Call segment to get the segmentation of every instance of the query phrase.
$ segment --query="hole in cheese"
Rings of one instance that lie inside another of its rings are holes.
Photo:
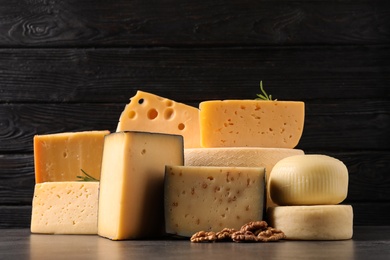
[[[164,119],[168,120],[173,118],[174,117],[174,113],[175,111],[171,108],[167,108],[164,112]]]
[[[136,112],[135,111],[131,111],[128,113],[128,117],[131,119],[135,118],[136,114]]]
[[[139,105],[140,104],[143,104],[144,103],[144,99],[142,98],[138,100]]]
[[[168,107],[173,106],[173,101],[171,100],[166,100],[165,102]]]
[[[183,130],[185,127],[186,126],[182,123],[181,122],[178,126],[179,131],[180,130]]]
[[[155,109],[153,108],[149,110],[147,114],[148,119],[152,120],[156,118],[158,115],[158,111]]]

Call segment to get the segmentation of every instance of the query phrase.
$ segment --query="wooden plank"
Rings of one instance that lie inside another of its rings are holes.
[[[9,154],[7,155],[0,155],[0,205],[31,205],[34,189],[35,182],[34,163],[33,154]]]
[[[21,206],[6,206],[0,205],[0,229],[7,228],[30,228],[31,218],[32,207],[31,205]]]
[[[254,98],[259,91],[259,81],[263,79],[265,89],[280,100],[301,100],[322,99],[342,100],[346,98],[358,99],[389,98],[390,92],[388,86],[390,82],[390,45],[386,46],[329,46],[307,47],[222,48],[174,49],[167,48],[135,49],[0,49],[0,102],[107,102],[111,103],[126,102],[137,88],[187,103],[195,103],[205,99]]]
[[[390,218],[390,203],[386,202],[379,203],[357,203],[349,204],[353,206],[354,216],[354,226],[384,226],[389,224],[388,221]],[[31,220],[31,212],[32,208],[31,205],[21,206],[4,206],[0,205],[0,229],[9,228],[29,228]]]
[[[361,225],[388,226],[390,217],[390,203],[386,202],[381,202],[379,203],[374,202],[370,203],[351,203],[354,213],[354,225],[360,226]]]
[[[329,155],[339,159],[345,163],[349,171],[349,192],[345,203],[375,202],[390,202],[390,180],[388,170],[390,167],[390,151],[380,152],[367,151],[357,152],[340,152],[318,151],[310,151],[306,153],[317,153]],[[0,155],[0,187],[0,205],[30,205],[33,195],[33,188],[35,183],[33,158],[33,154],[10,154],[10,155]]]
[[[218,0],[199,2],[187,2],[170,0],[153,2],[138,0],[133,1],[119,0],[114,3],[106,1],[2,1],[0,3],[0,46],[13,47],[33,46],[46,47],[61,46],[127,46],[131,45],[166,46],[218,45],[223,46],[243,45],[250,46],[258,45],[355,44],[386,44],[390,43],[389,34],[390,15],[390,6],[388,1],[378,0],[343,1],[315,1],[311,0],[291,1],[224,1]]]
[[[322,149],[322,150],[337,149],[345,151],[366,149],[377,150],[388,150],[389,139],[388,132],[390,125],[390,104],[387,100],[377,101],[353,100],[335,100],[326,102],[308,102],[306,106],[305,123],[303,135],[298,147],[305,150]],[[0,104],[0,122],[2,126],[0,133],[0,153],[17,152],[32,152],[32,141],[34,135],[72,131],[105,130],[115,131],[120,116],[127,102],[122,104],[100,103],[80,103],[28,104]]]

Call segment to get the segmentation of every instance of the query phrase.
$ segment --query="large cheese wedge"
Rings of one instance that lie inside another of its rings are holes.
[[[99,182],[80,182],[51,182],[39,183],[35,185],[34,194],[32,205],[31,230],[32,233],[62,234],[97,234],[98,202]]]
[[[165,165],[183,165],[184,161],[183,154],[183,136],[156,133],[136,132],[117,132],[106,136],[104,146],[101,177],[100,183],[98,233],[101,236],[114,240],[120,240],[142,238],[158,236],[164,234],[164,218],[163,193]]]
[[[292,205],[339,204],[347,197],[348,189],[348,170],[344,163],[337,159],[329,156],[317,154],[308,154],[304,155],[297,155],[285,158],[276,163],[270,175],[269,182],[269,191],[272,201],[279,205]]]
[[[36,183],[60,181],[74,181],[78,180],[77,176],[82,175],[81,169],[96,179],[100,178],[101,165],[104,137],[110,131],[85,131],[79,132],[60,133],[34,136],[34,153],[35,175]]]
[[[267,209],[267,216],[268,224],[273,227],[282,230],[285,234],[287,240],[343,240],[352,238],[353,234],[353,210],[351,205],[314,205],[312,206],[282,206],[272,207]]]
[[[166,166],[165,185],[164,189],[166,232],[171,234],[175,234],[180,236],[189,237],[198,231],[216,231],[221,230],[226,227],[239,230],[242,225],[249,222],[263,219],[264,195],[265,187],[264,168],[258,167],[206,167],[184,166]]]
[[[120,117],[117,127],[117,131],[139,131],[156,132],[181,135],[184,137],[184,146],[187,148],[200,147],[199,109],[194,107],[165,98],[149,93],[141,91],[137,91],[136,95],[130,99],[130,103],[126,106]]]
[[[268,148],[246,147],[220,147],[216,148],[190,148],[184,150],[185,166],[216,166],[249,167],[264,167],[266,174],[266,180],[268,180],[271,171],[277,162],[287,157],[295,155],[303,155],[304,151],[299,149],[279,148]],[[267,206],[274,206],[277,205],[271,201],[268,189],[267,191]]]
[[[199,106],[200,110],[201,144],[202,147],[263,147],[286,148],[294,148],[298,143],[302,135],[304,124],[304,102],[282,101],[239,100],[216,100],[201,102]]]

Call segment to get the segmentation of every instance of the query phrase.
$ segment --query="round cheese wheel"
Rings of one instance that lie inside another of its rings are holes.
[[[190,148],[184,149],[185,166],[221,166],[225,167],[229,166],[234,167],[264,167],[266,172],[266,179],[268,179],[271,171],[275,164],[282,159],[291,156],[304,154],[303,150],[298,149],[280,148],[268,148],[246,147],[228,147],[224,148]],[[268,191],[267,193],[267,206],[276,206],[271,200]]]
[[[348,171],[344,163],[337,159],[326,155],[310,155],[306,154],[293,156],[283,159],[276,163],[271,172],[268,185],[270,196],[273,202],[279,205],[316,205],[339,204],[346,198],[348,190]]]
[[[267,220],[269,225],[284,232],[287,240],[342,240],[351,239],[353,234],[353,210],[351,205],[313,205],[311,206],[281,206],[271,207],[267,209]]]

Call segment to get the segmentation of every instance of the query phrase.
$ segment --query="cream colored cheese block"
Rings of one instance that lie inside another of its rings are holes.
[[[157,133],[135,132],[117,132],[106,136],[104,144],[101,178],[100,183],[98,230],[98,235],[114,240],[122,240],[161,236],[164,232],[164,217],[163,194],[165,165],[183,165],[184,161],[183,152],[183,137],[179,135],[172,135]]]
[[[299,149],[279,148],[268,148],[246,147],[221,147],[217,148],[192,148],[184,150],[185,165],[190,166],[222,166],[245,167],[264,167],[265,169],[267,181],[272,169],[277,162],[287,157],[295,155],[303,155],[304,151]],[[267,190],[267,206],[276,206],[270,199],[269,193]]]
[[[43,135],[38,135],[34,136],[34,153],[35,175],[36,183],[63,181],[78,181],[77,175],[82,175],[83,170],[96,179],[100,179],[101,164],[104,138],[110,131],[84,131],[82,132],[76,132],[62,133]]]
[[[272,201],[279,205],[306,205],[339,204],[347,197],[348,189],[348,170],[344,163],[337,159],[326,155],[310,154],[298,155],[285,158],[276,163],[270,175],[269,182],[269,191]]]
[[[51,182],[39,183],[35,185],[34,194],[32,205],[31,230],[32,233],[60,234],[97,234],[97,223],[99,182],[83,182]]]
[[[211,147],[262,147],[285,148],[294,148],[298,143],[302,134],[304,125],[305,109],[304,102],[282,101],[239,100],[216,100],[201,102],[199,106],[200,110],[201,146],[206,148]]]
[[[353,235],[353,210],[351,205],[313,205],[311,206],[282,206],[272,207],[267,209],[267,216],[268,224],[273,227],[282,230],[285,234],[287,240],[342,240],[351,239]]]
[[[126,106],[120,117],[117,127],[117,131],[139,131],[156,132],[181,135],[184,137],[184,146],[187,148],[200,147],[199,109],[194,107],[165,98],[149,93],[141,91],[137,91],[136,95],[130,99],[130,103]]]
[[[244,224],[249,222],[263,219],[265,175],[264,174],[264,168],[258,167],[207,167],[185,166],[166,166],[164,196],[166,232],[170,234],[175,234],[180,236],[189,237],[199,231],[219,231],[226,227],[238,229]]]

